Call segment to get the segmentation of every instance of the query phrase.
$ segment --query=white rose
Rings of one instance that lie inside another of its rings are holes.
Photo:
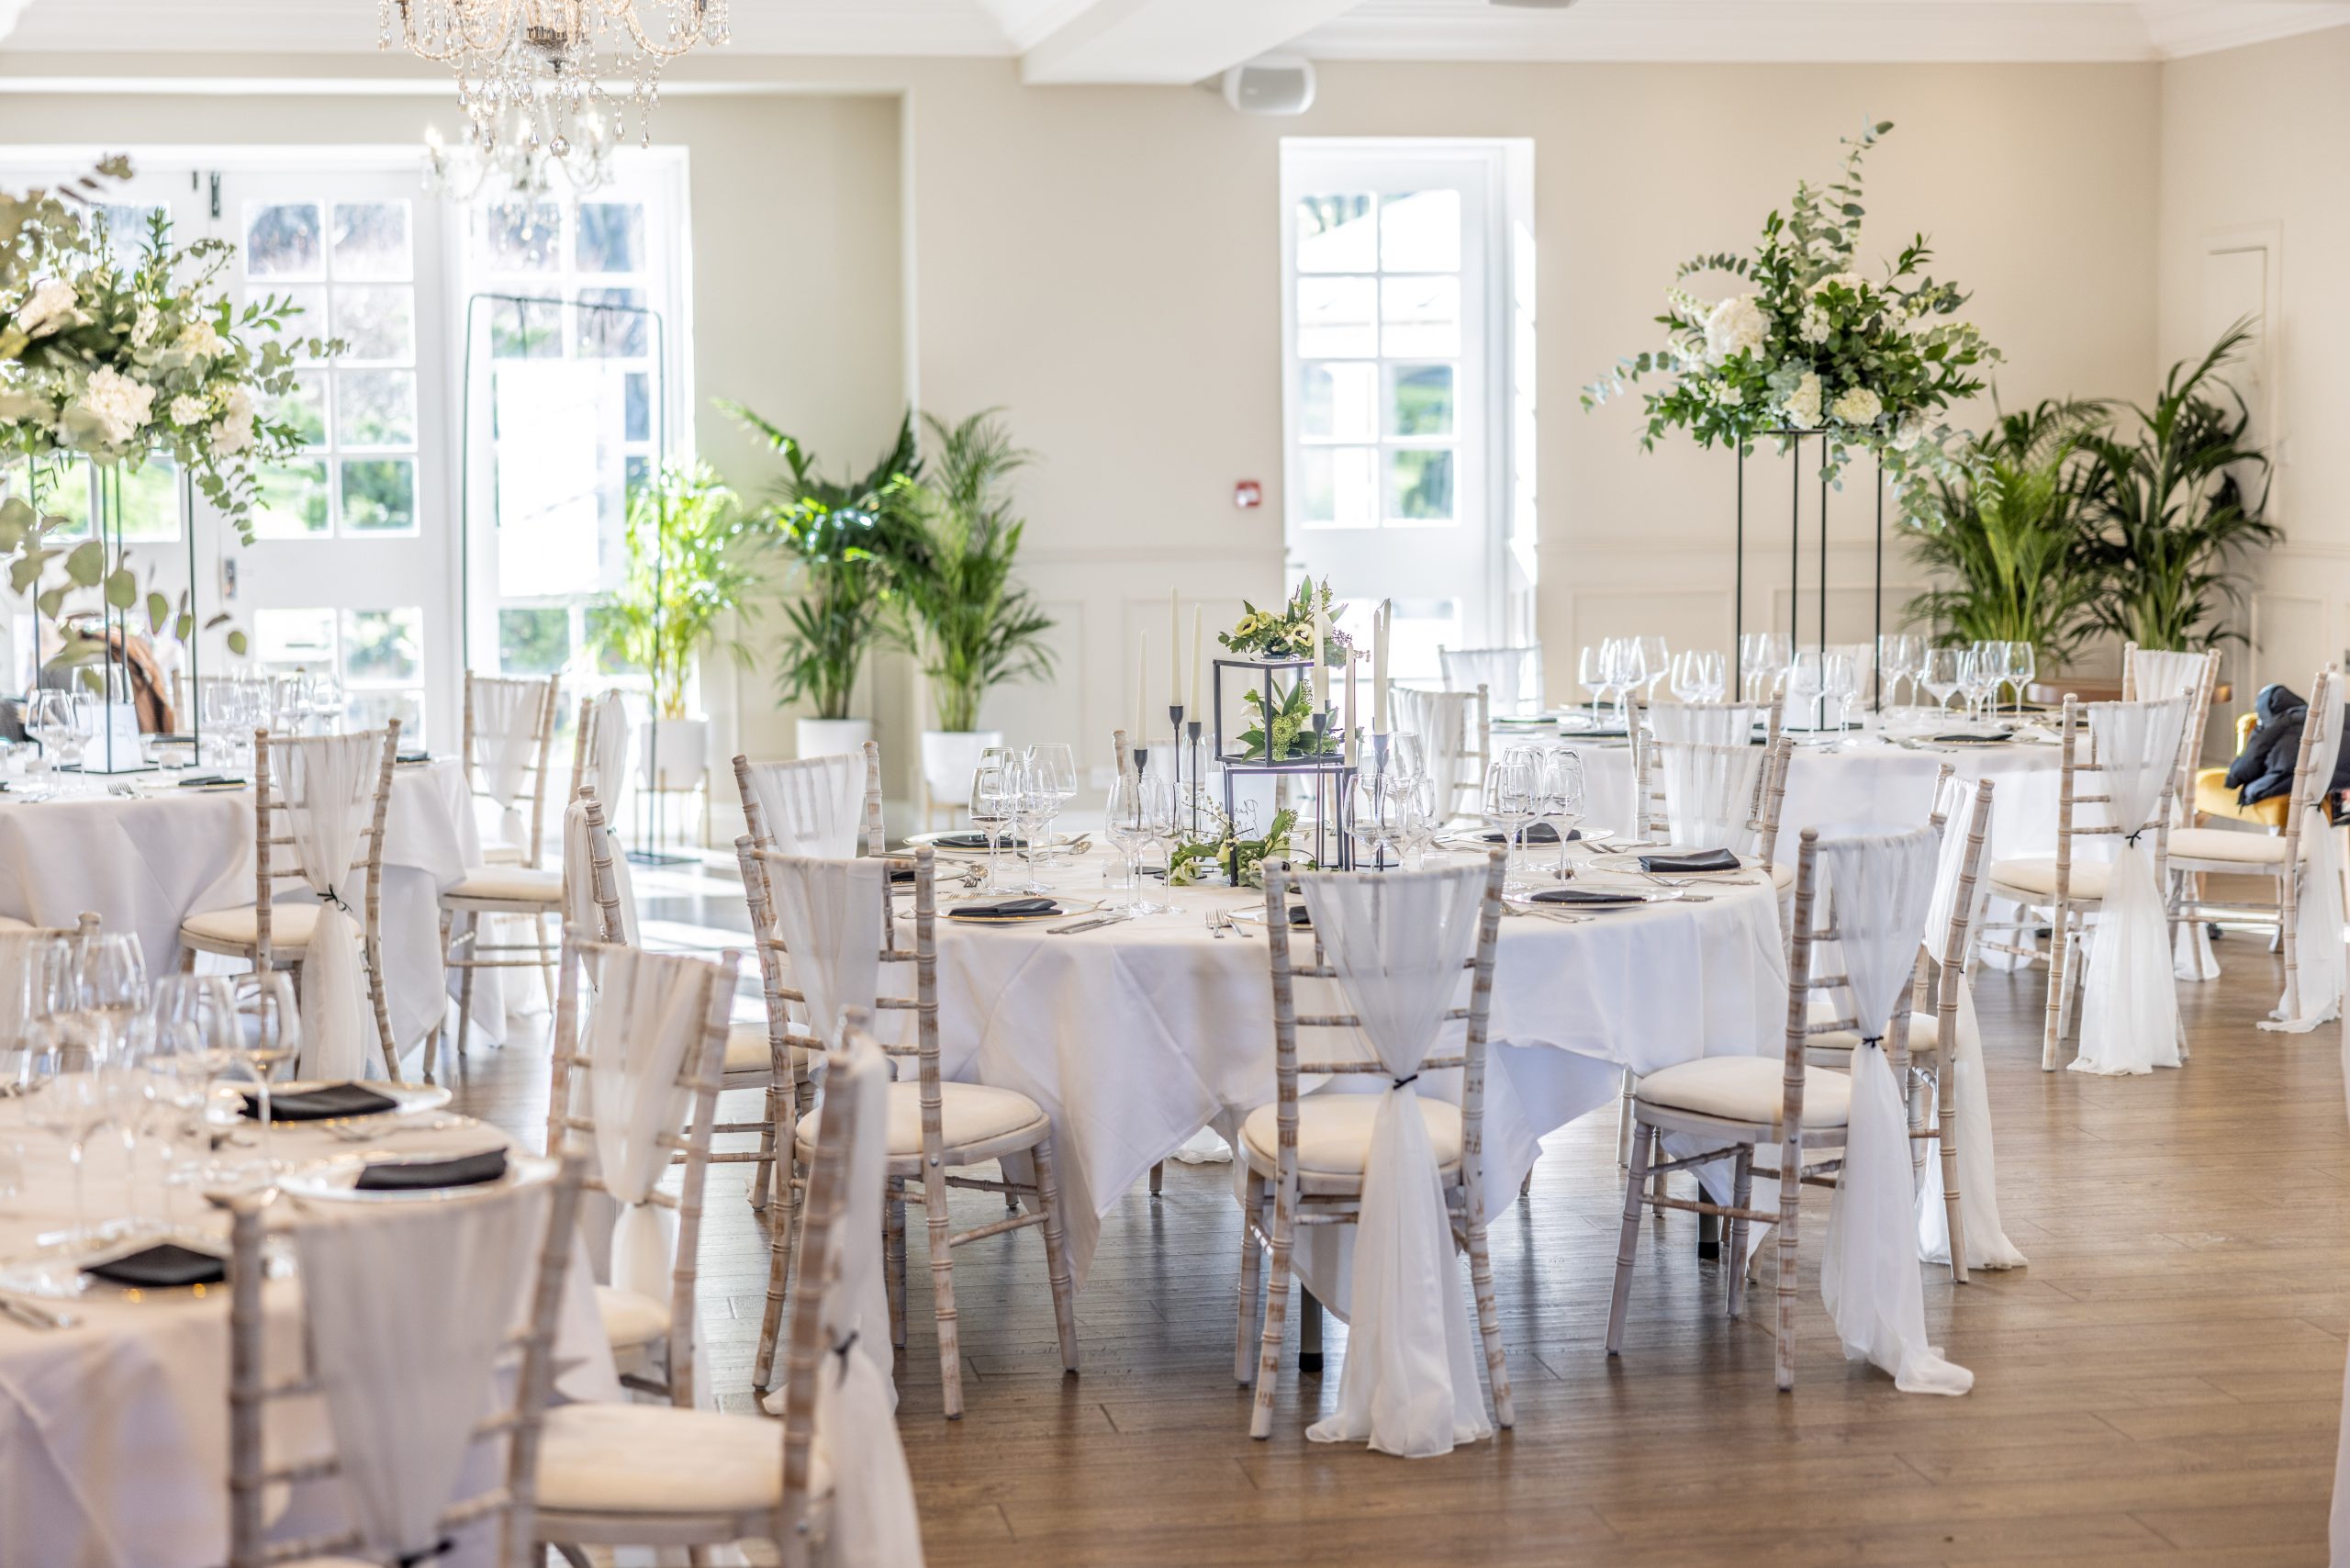
[[[129,339],[134,348],[144,349],[151,342],[160,326],[160,314],[152,305],[141,305],[137,313]]]
[[[183,329],[174,345],[181,352],[196,358],[209,359],[221,353],[226,349],[223,340],[208,319],[198,318]]]
[[[1840,421],[1852,425],[1866,425],[1874,422],[1882,411],[1882,402],[1874,391],[1863,386],[1856,386],[1840,395],[1831,405],[1830,412]]]
[[[72,324],[78,304],[78,297],[70,283],[56,278],[40,281],[17,312],[17,326],[28,338],[36,339]]]
[[[1807,343],[1817,344],[1825,342],[1831,330],[1826,313],[1815,305],[1807,305],[1798,327],[1798,337]]]
[[[255,425],[255,411],[250,394],[242,387],[234,387],[229,393],[226,409],[220,420],[212,428],[212,449],[218,455],[233,456],[245,451],[252,445]]]
[[[1767,323],[1752,294],[1728,297],[1716,304],[1704,321],[1707,356],[1718,363],[1741,353],[1761,348],[1765,341]]]
[[[1806,372],[1794,391],[1785,398],[1784,406],[1790,428],[1807,430],[1817,427],[1819,421],[1822,389],[1818,373]]]
[[[108,445],[119,445],[130,440],[150,419],[155,394],[154,389],[104,365],[93,371],[73,408],[98,424]]]
[[[192,394],[183,394],[173,398],[169,406],[169,415],[173,423],[185,427],[194,428],[204,423],[210,412],[209,405],[207,399]]]
[[[1860,274],[1847,271],[1827,274],[1810,286],[1808,292],[1816,296],[1832,286],[1840,286],[1858,296],[1867,286],[1867,281]]]
[[[1713,393],[1714,400],[1719,405],[1725,407],[1738,407],[1743,404],[1744,389],[1737,385],[1726,382],[1719,382],[1715,385]]]
[[[1913,414],[1902,420],[1896,427],[1892,434],[1890,443],[1896,451],[1907,453],[1919,443],[1924,433],[1922,420]]]
[[[0,390],[0,424],[28,420],[31,420],[44,411],[44,405],[39,398],[28,393]]]

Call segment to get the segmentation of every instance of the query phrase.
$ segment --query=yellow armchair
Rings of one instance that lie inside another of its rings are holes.
[[[2247,806],[2237,803],[2237,791],[2225,783],[2225,767],[2197,769],[2194,783],[2194,807],[2199,815],[2229,818],[2281,831],[2286,823],[2290,797],[2278,795]],[[2236,752],[2241,756],[2257,727],[2257,716],[2250,712],[2236,716]]]

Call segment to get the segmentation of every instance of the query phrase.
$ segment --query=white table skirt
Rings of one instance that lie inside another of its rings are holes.
[[[36,1330],[0,1316],[0,1565],[48,1568],[211,1568],[226,1559],[228,1301],[225,1290],[196,1301],[179,1295],[141,1304],[95,1298],[71,1305],[84,1321],[73,1329]],[[62,1145],[46,1131],[26,1128],[19,1106],[0,1102],[0,1162],[23,1156],[22,1192],[0,1209],[0,1257],[29,1251],[38,1235],[65,1228],[73,1209]],[[605,1400],[621,1397],[585,1266],[571,1270],[557,1339],[558,1387],[566,1397]],[[101,1218],[127,1211],[121,1144],[105,1130],[88,1147],[90,1214]],[[506,1139],[497,1129],[483,1125],[402,1135],[393,1146],[402,1154],[464,1152]],[[356,1147],[322,1131],[286,1125],[274,1131],[277,1157],[297,1161],[351,1152]],[[299,1304],[297,1282],[280,1280],[269,1287],[272,1349],[294,1343]],[[175,1219],[225,1235],[227,1218],[185,1190],[173,1194]],[[154,1153],[140,1151],[140,1213],[162,1213]],[[333,1495],[297,1497],[304,1519],[322,1529],[332,1524]],[[304,1428],[303,1411],[273,1407],[282,1438]]]
[[[252,793],[177,790],[165,774],[131,776],[136,796],[104,794],[103,781],[57,775],[58,796],[39,803],[0,798],[0,913],[44,925],[70,925],[84,912],[95,912],[107,928],[138,933],[151,969],[159,974],[176,962],[179,926],[187,916],[249,903],[255,893]],[[387,812],[381,916],[384,960],[395,1039],[411,1048],[442,1016],[445,991],[439,944],[438,894],[481,860],[480,841],[471,797],[460,766],[452,759],[397,769]],[[282,891],[280,902],[310,897],[306,891]]]
[[[1273,1025],[1265,935],[1212,937],[1203,912],[1261,903],[1261,893],[1179,888],[1176,912],[1073,935],[1049,935],[1041,924],[974,930],[943,918],[939,946],[942,1070],[948,1078],[1020,1090],[1052,1115],[1072,1268],[1082,1282],[1105,1215],[1137,1179],[1206,1126],[1232,1138],[1248,1112],[1275,1097]],[[1485,1137],[1485,1193],[1494,1213],[1513,1200],[1541,1135],[1615,1099],[1621,1068],[1645,1072],[1697,1057],[1778,1050],[1786,996],[1775,902],[1767,886],[1722,884],[1707,902],[1667,902],[1571,925],[1535,917],[1504,922],[1494,983]],[[1091,856],[1046,879],[1077,894],[1125,899],[1101,890],[1102,858]],[[1430,1075],[1420,1090],[1458,1099],[1458,1072]]]

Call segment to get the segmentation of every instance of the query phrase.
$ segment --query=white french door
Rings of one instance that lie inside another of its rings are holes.
[[[1391,598],[1395,612],[1391,669],[1401,679],[1434,678],[1438,646],[1481,646],[1502,639],[1507,423],[1506,336],[1495,330],[1506,307],[1504,153],[1497,143],[1291,140],[1282,143],[1285,532],[1292,572],[1330,580],[1351,630],[1371,603]]]

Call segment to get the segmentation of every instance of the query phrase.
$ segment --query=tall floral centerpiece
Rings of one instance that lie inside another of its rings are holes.
[[[123,554],[116,503],[121,473],[166,456],[250,543],[261,468],[297,455],[303,444],[298,427],[266,411],[293,390],[300,360],[339,353],[340,343],[285,335],[297,306],[273,297],[238,307],[218,286],[235,249],[224,240],[175,244],[166,218],[155,213],[136,255],[123,256],[91,208],[107,183],[129,177],[129,162],[115,158],[62,188],[0,195],[0,475],[13,493],[0,502],[0,549],[12,591],[31,595],[43,620],[59,623],[64,665],[89,665],[106,659],[118,633],[86,633],[60,622],[75,593],[93,589],[109,620],[144,607],[151,633],[193,640],[193,606],[142,589]],[[69,467],[90,465],[97,536],[73,540],[86,521],[52,511]],[[230,633],[231,651],[241,653],[242,634]]]
[[[1350,644],[1346,634],[1329,624],[1338,610],[1329,583],[1306,578],[1284,603],[1264,610],[1243,599],[1243,616],[1230,630],[1218,633],[1218,643],[1238,656],[1272,664],[1312,664],[1316,653],[1315,629],[1317,602],[1326,633],[1323,655],[1326,666],[1343,666]],[[1334,718],[1317,734],[1313,721],[1317,706],[1326,719],[1336,711],[1329,683],[1316,671],[1314,681],[1293,680],[1285,689],[1274,684],[1270,701],[1259,688],[1243,691],[1249,726],[1237,737],[1248,759],[1283,761],[1337,752],[1343,743]]]

